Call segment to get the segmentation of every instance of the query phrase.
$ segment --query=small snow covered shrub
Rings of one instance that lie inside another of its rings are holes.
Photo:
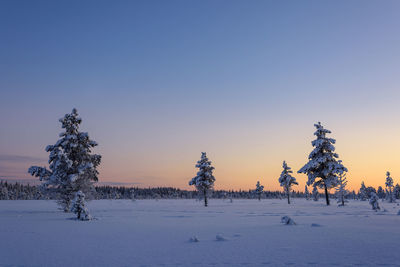
[[[286,225],[296,225],[296,224],[293,219],[292,219],[288,216],[283,216],[281,219],[281,223],[282,223]]]
[[[336,189],[336,193],[338,206],[343,206],[348,202],[345,198],[348,193],[347,189],[346,188],[347,182],[346,173],[344,172],[341,174],[339,174],[338,179],[338,185]]]
[[[257,181],[255,192],[255,194],[256,194],[259,201],[261,201],[261,196],[263,192],[264,188],[264,186],[260,184],[260,181]]]
[[[91,220],[92,218],[87,208],[86,207],[85,199],[85,195],[82,191],[78,191],[75,195],[75,197],[72,202],[72,206],[71,211],[75,213],[77,215],[77,219],[80,220],[86,221],[87,220]]]
[[[396,199],[393,188],[394,188],[394,185],[393,180],[390,175],[390,173],[388,170],[386,174],[387,175],[385,184],[387,188],[387,198],[388,202],[392,203],[396,202]]]
[[[371,198],[370,198],[369,202],[371,205],[373,210],[378,211],[376,210],[380,210],[379,204],[378,199],[379,201],[378,195],[377,197],[376,193],[372,192],[371,194]]]
[[[290,167],[289,167],[285,161],[283,161],[283,170],[279,178],[279,182],[282,187],[283,187],[285,192],[287,195],[288,204],[290,204],[290,196],[291,186],[294,184],[298,185],[296,178],[291,175],[293,172]]]

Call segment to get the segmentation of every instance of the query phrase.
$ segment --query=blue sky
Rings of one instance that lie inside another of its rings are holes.
[[[249,188],[260,178],[271,188],[277,187],[276,176],[280,174],[281,162],[285,159],[297,170],[305,162],[310,151],[314,123],[319,120],[333,131],[333,137],[338,138],[338,152],[351,167],[349,173],[354,176],[354,187],[363,179],[375,186],[388,168],[400,174],[395,165],[397,159],[391,152],[400,148],[397,138],[399,133],[400,27],[400,2],[396,1],[0,1],[0,120],[3,126],[0,131],[0,176],[27,178],[28,157],[34,157],[45,162],[44,146],[55,142],[60,131],[59,118],[76,107],[84,119],[82,127],[100,144],[97,152],[104,155],[100,179],[107,181],[186,187],[188,179],[195,174],[194,165],[202,150],[207,152],[216,165],[216,175],[221,187]],[[369,151],[380,158],[375,165],[367,164],[373,157],[367,157]],[[4,160],[7,156],[14,160],[12,164]],[[24,160],[15,160],[16,155]]]

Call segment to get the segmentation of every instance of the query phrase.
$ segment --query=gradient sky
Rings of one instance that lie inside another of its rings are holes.
[[[15,179],[31,178],[26,172],[30,165],[46,165],[48,155],[44,150],[46,145],[55,143],[61,130],[58,119],[76,107],[83,119],[82,129],[100,144],[95,151],[103,156],[100,178],[101,182],[117,182],[148,186],[173,186],[188,189],[187,183],[196,173],[194,166],[202,151],[206,151],[215,166],[216,189],[253,189],[258,179],[270,190],[279,188],[278,180],[283,159],[296,171],[306,163],[315,129],[313,124],[318,121],[333,132],[331,136],[337,140],[337,151],[348,169],[349,188],[358,189],[362,180],[369,186],[384,185],[386,171],[390,170],[396,183],[400,183],[400,1],[214,1],[3,1],[0,6],[0,178]],[[304,190],[305,175],[295,175],[301,184],[293,189]]]

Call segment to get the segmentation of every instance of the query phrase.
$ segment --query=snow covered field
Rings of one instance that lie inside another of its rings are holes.
[[[52,201],[0,201],[0,266],[287,266],[400,266],[400,216],[396,215],[400,207],[396,204],[382,203],[387,212],[373,212],[368,202],[353,201],[347,207],[325,206],[322,200],[318,202],[294,199],[292,205],[287,205],[286,200],[234,200],[232,204],[228,201],[211,199],[209,208],[202,207],[202,202],[191,200],[139,200],[134,202],[127,200],[101,200],[89,202],[89,207],[92,214],[98,220],[86,222],[73,220],[74,214],[66,214],[58,211],[56,203]],[[283,215],[289,215],[298,224],[292,226],[280,224]],[[197,236],[199,242],[189,242],[192,236]],[[217,241],[216,235],[225,240]]]

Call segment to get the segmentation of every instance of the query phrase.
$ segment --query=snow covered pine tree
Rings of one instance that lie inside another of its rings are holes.
[[[69,212],[71,202],[76,192],[81,191],[86,194],[90,194],[93,190],[93,183],[98,181],[98,173],[97,168],[101,161],[101,156],[96,154],[91,154],[91,150],[98,144],[89,139],[88,133],[83,132],[79,132],[79,126],[83,120],[78,115],[77,110],[73,109],[71,114],[66,114],[63,118],[59,120],[62,124],[62,128],[66,130],[60,134],[61,139],[58,140],[55,145],[50,145],[46,147],[46,151],[50,153],[49,158],[49,170],[43,167],[33,166],[29,168],[28,172],[35,177],[39,177],[40,181],[44,181],[43,187],[53,188],[57,191],[58,202],[65,212]]]
[[[304,192],[306,200],[309,200],[310,199],[310,195],[307,185],[305,185],[305,191]]]
[[[345,198],[348,193],[348,192],[346,189],[347,182],[346,173],[344,172],[341,174],[339,174],[338,181],[338,186],[336,189],[337,203],[339,203],[338,207],[339,206],[345,206],[345,203],[348,202]]]
[[[261,200],[261,197],[264,187],[265,186],[261,185],[259,181],[257,181],[256,188],[255,192],[259,201]]]
[[[288,204],[290,204],[290,198],[291,186],[294,184],[298,185],[296,179],[290,174],[294,172],[290,168],[285,161],[283,161],[283,170],[279,178],[279,182],[282,187],[283,187],[285,192],[287,195]]]
[[[387,198],[390,203],[392,203],[396,202],[395,199],[393,188],[394,186],[393,180],[390,176],[390,172],[388,171],[387,170],[386,177],[387,175],[385,184],[387,188],[388,194]]]
[[[320,188],[324,188],[325,192],[326,200],[326,204],[329,205],[330,204],[329,199],[328,189],[337,186],[337,181],[338,175],[346,171],[347,173],[347,169],[341,163],[337,161],[338,154],[334,152],[336,148],[332,145],[336,143],[336,140],[326,137],[326,135],[332,132],[324,128],[319,121],[318,124],[314,124],[317,130],[314,134],[318,138],[312,142],[312,146],[316,148],[312,151],[309,156],[309,161],[297,172],[306,174],[308,177],[307,185],[315,185]],[[320,178],[319,181],[315,179]]]
[[[197,176],[193,178],[192,179],[189,183],[189,185],[194,185],[198,191],[203,193],[204,197],[204,203],[206,207],[208,206],[207,195],[207,191],[212,189],[214,185],[215,179],[215,178],[212,174],[214,167],[211,166],[211,161],[209,161],[206,155],[206,152],[202,152],[201,158],[194,167],[199,168],[199,171],[197,172]]]
[[[359,190],[359,199],[362,201],[366,201],[368,197],[367,191],[364,181],[362,181],[361,186]]]
[[[314,201],[318,201],[319,199],[319,193],[316,186],[313,186],[313,190],[312,193],[313,199]]]
[[[72,204],[71,211],[75,213],[77,215],[77,219],[86,221],[87,220],[91,220],[92,218],[87,208],[86,207],[85,198],[85,194],[81,191],[79,191],[75,193],[75,198],[73,199]]]

